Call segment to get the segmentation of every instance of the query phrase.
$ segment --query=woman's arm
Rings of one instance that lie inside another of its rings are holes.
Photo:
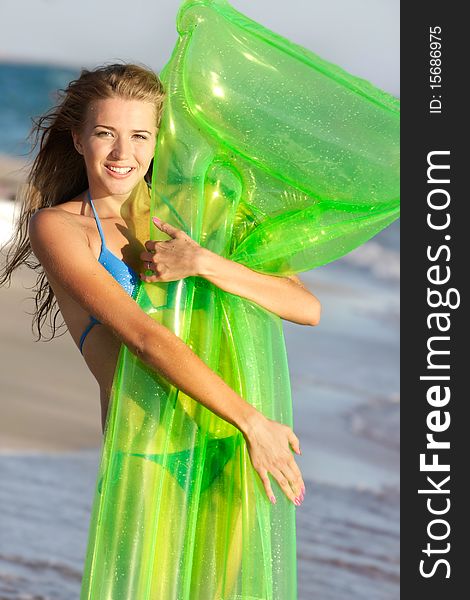
[[[253,465],[263,481],[268,496],[273,495],[266,473],[274,465],[294,482],[295,494],[284,477],[274,474],[285,494],[293,501],[303,484],[300,471],[290,451],[289,444],[299,454],[299,440],[290,427],[268,419],[237,394],[188,347],[180,338],[146,314],[121,286],[95,258],[89,246],[86,235],[64,211],[52,208],[38,210],[29,221],[29,236],[33,251],[47,274],[51,275],[84,310],[93,315],[136,355],[151,368],[162,375],[172,384],[219,416],[239,429],[246,439]]]
[[[139,255],[146,265],[151,267],[156,275],[141,275],[142,279],[149,282],[161,281],[165,282],[178,280],[188,276],[201,276],[225,291],[244,297],[287,320],[301,324],[315,326],[320,322],[321,302],[303,284],[299,278],[294,275],[287,277],[276,276],[260,273],[202,247],[183,231],[158,219],[153,218],[155,225],[172,239],[164,241],[146,241],[146,250]]]
[[[320,320],[321,306],[320,302],[303,284],[298,277],[294,275],[287,277],[275,276],[261,273],[202,248],[198,263],[198,275],[210,281],[222,289],[230,293],[245,297],[285,319],[299,324],[317,326]]]

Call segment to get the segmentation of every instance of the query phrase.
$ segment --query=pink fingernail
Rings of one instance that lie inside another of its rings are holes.
[[[301,504],[300,500],[297,498],[294,499],[294,503],[296,506],[300,506]]]
[[[160,224],[161,222],[161,221],[158,217],[154,216],[155,217],[152,217],[153,222],[157,224]]]
[[[273,496],[272,495],[270,499],[273,504],[277,503],[276,502],[276,498]]]

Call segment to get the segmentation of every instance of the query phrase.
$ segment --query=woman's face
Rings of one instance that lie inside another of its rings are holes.
[[[146,174],[154,154],[157,133],[155,108],[153,104],[148,102],[118,98],[99,99],[90,103],[85,124],[81,131],[72,133],[76,149],[83,155],[87,171],[90,193],[95,197],[110,196],[127,197],[136,185]]]

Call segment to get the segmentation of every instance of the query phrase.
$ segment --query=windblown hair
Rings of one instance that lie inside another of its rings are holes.
[[[20,213],[9,245],[5,263],[0,274],[0,285],[10,282],[13,271],[23,264],[38,272],[36,284],[31,288],[35,293],[35,311],[33,315],[32,329],[36,325],[38,336],[37,341],[44,337],[41,329],[48,317],[52,333],[50,340],[55,337],[57,317],[60,311],[52,289],[41,265],[34,256],[29,240],[28,227],[31,216],[41,208],[55,206],[74,198],[88,188],[88,181],[84,159],[75,148],[71,132],[80,130],[84,125],[89,105],[92,101],[117,97],[125,99],[150,102],[155,105],[157,132],[160,126],[166,92],[160,80],[154,72],[142,66],[126,63],[105,65],[92,70],[82,69],[79,77],[69,83],[65,90],[59,90],[59,103],[42,116],[34,120],[29,137],[32,142],[31,154],[38,150],[33,162],[24,189],[16,196],[21,205]],[[146,182],[151,183],[153,160],[145,177]]]

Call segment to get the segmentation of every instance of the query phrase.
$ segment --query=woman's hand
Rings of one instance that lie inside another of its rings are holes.
[[[262,413],[257,413],[251,420],[248,428],[243,432],[253,467],[260,476],[269,499],[274,503],[276,502],[268,475],[269,472],[277,481],[288,498],[298,506],[303,502],[305,491],[305,487],[300,470],[295,461],[290,448],[289,443],[296,453],[300,454],[299,440],[290,427],[265,417]]]
[[[140,259],[144,261],[143,270],[152,270],[154,275],[141,275],[141,279],[147,282],[166,282],[179,280],[189,276],[194,276],[198,274],[199,262],[203,248],[183,231],[154,217],[153,221],[159,229],[170,236],[171,240],[161,241],[145,241],[146,252],[140,253]]]
[[[178,280],[190,276],[202,277],[222,290],[245,298],[253,302],[284,319],[304,325],[317,325],[320,319],[321,305],[317,297],[294,275],[287,277],[265,274],[254,270],[202,247],[184,232],[154,217],[153,221],[158,228],[169,235],[173,239],[157,242],[148,240],[145,244],[148,252],[142,252],[140,256],[144,263],[143,270],[150,269],[154,274],[140,276],[145,282],[165,282]]]

